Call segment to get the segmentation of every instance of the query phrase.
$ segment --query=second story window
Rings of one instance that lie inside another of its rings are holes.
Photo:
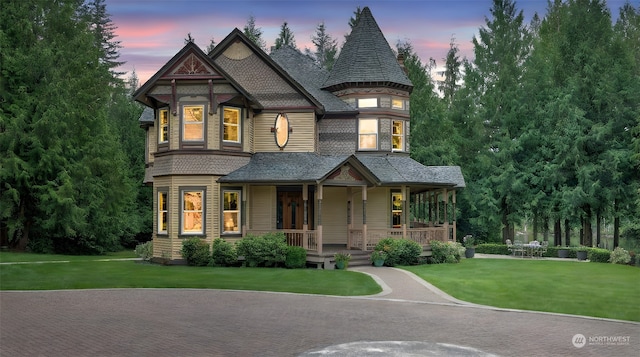
[[[241,127],[240,123],[241,119],[241,110],[237,108],[233,108],[225,107],[223,111],[223,141],[233,143],[241,143]]]
[[[185,105],[183,108],[183,122],[182,139],[185,141],[204,141],[204,105]]]
[[[358,108],[377,108],[378,106],[378,99],[376,98],[361,98],[357,100],[358,106]]]
[[[378,134],[378,119],[360,119],[359,122],[358,136],[359,134],[358,142],[359,140],[358,149],[361,150],[375,150],[379,147],[377,146]]]
[[[405,149],[404,123],[404,121],[393,121],[392,128],[392,151],[404,151]]]
[[[158,143],[160,144],[167,143],[169,139],[169,111],[165,109],[159,111],[159,124]]]

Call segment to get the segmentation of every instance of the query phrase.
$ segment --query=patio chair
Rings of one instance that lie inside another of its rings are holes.
[[[549,242],[547,241],[542,241],[540,246],[538,250],[537,249],[537,253],[539,257],[543,257],[544,253],[546,253],[548,248]]]
[[[506,242],[507,247],[509,251],[510,251],[512,255],[514,255],[513,244],[511,240],[509,239],[507,239]]]
[[[522,241],[516,240],[515,239],[513,246],[513,252],[515,257],[519,252],[521,255],[521,257],[524,257],[525,251],[525,249]]]

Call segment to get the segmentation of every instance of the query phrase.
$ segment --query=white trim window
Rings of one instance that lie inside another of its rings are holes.
[[[168,143],[169,139],[169,112],[167,109],[159,110],[159,125],[158,142],[159,144]]]
[[[401,120],[394,120],[392,123],[392,151],[405,151],[405,137],[404,132],[405,132],[404,128],[405,122]]]
[[[158,191],[158,196],[157,194],[158,199],[157,234],[167,234],[168,228],[167,230],[168,224],[168,191]]]
[[[189,234],[204,234],[204,207],[205,191],[202,189],[195,189],[190,188],[181,190],[181,228],[180,233],[184,235]]]
[[[194,141],[199,142],[204,141],[204,120],[205,110],[204,105],[185,105],[183,108],[183,124],[182,137],[183,141]]]
[[[402,213],[403,209],[402,194],[401,192],[392,192],[391,206],[392,224],[392,228],[398,228],[402,227]]]
[[[233,143],[241,143],[241,111],[239,108],[235,108],[225,107],[223,110],[223,141]]]
[[[358,140],[359,144],[358,145],[359,150],[377,150],[378,146],[378,119],[359,119],[358,133],[359,137]]]
[[[240,209],[241,191],[239,190],[223,190],[223,215],[222,234],[237,234],[241,233],[240,231],[241,213]]]

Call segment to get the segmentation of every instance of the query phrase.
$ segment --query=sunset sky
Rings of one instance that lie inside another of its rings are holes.
[[[490,17],[491,0],[313,0],[253,0],[106,0],[107,10],[116,28],[116,40],[121,41],[120,60],[127,62],[118,70],[129,72],[135,69],[141,84],[151,77],[174,55],[183,47],[188,33],[195,39],[196,44],[205,49],[213,38],[216,43],[220,42],[236,27],[242,30],[251,14],[255,17],[256,27],[261,29],[268,48],[272,46],[277,38],[282,24],[286,21],[293,32],[298,49],[314,49],[311,39],[318,24],[324,22],[327,30],[333,38],[337,40],[340,48],[349,29],[348,23],[356,8],[368,6],[390,45],[394,49],[398,40],[410,42],[424,64],[433,57],[439,66],[443,65],[452,35],[460,49],[462,57],[473,58],[472,39],[480,27],[486,26],[485,17]],[[547,0],[516,0],[516,8],[523,11],[527,24],[536,12],[542,17],[546,12]],[[626,0],[609,0],[607,3],[614,19],[618,17],[619,9]],[[640,0],[629,0],[637,8]]]

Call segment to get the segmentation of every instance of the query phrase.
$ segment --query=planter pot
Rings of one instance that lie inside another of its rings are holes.
[[[569,254],[569,250],[567,249],[558,249],[558,257],[561,258],[568,258]]]
[[[577,250],[576,255],[579,261],[580,260],[586,260],[587,258],[587,251],[578,251]]]
[[[373,263],[375,267],[379,267],[383,266],[384,263],[384,259],[376,259],[378,260],[374,260]]]
[[[346,268],[346,262],[342,261],[336,261],[335,265],[336,269],[341,269],[341,270]]]
[[[475,248],[466,248],[465,253],[465,257],[468,258],[473,258],[475,254]]]

